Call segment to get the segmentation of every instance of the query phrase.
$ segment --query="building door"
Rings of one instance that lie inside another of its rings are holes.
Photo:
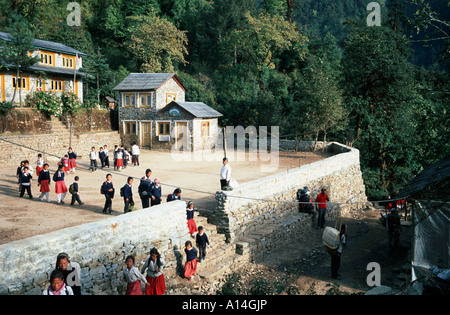
[[[182,150],[186,150],[188,149],[189,139],[188,129],[187,122],[176,122],[176,148],[179,150],[184,149]]]
[[[141,135],[142,139],[141,146],[144,147],[151,147],[151,137],[152,133],[151,126],[151,122],[142,122],[141,125]]]

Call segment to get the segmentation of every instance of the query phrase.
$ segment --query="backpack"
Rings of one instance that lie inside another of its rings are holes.
[[[124,197],[124,190],[125,186],[124,186],[120,188],[120,196],[123,197]]]
[[[169,202],[174,200],[175,199],[173,194],[168,194],[167,199],[166,197],[166,202]]]
[[[103,183],[102,186],[100,188],[100,192],[101,194],[105,194],[105,192],[103,190]]]
[[[75,193],[74,188],[74,184],[71,184],[69,187],[69,192],[70,194],[74,194]]]

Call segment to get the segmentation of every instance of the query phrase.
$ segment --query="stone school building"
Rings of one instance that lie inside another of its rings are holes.
[[[119,129],[124,144],[129,145],[133,142],[137,142],[142,147],[152,149],[176,149],[186,151],[192,151],[208,149],[214,144],[219,131],[218,118],[223,115],[202,102],[185,102],[186,87],[175,73],[132,73],[113,89],[120,93],[119,102]]]

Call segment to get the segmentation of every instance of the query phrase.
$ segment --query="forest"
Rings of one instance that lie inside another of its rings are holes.
[[[12,0],[0,2],[0,31],[8,32],[20,21],[35,38],[63,43],[87,54],[83,61],[83,72],[89,74],[84,81],[84,107],[95,106],[107,96],[117,97],[112,89],[131,72],[176,72],[188,88],[185,100],[204,102],[224,114],[220,122],[222,126],[279,126],[281,135],[302,140],[323,140],[350,143],[360,151],[362,171],[368,197],[372,200],[383,199],[399,190],[424,168],[450,154],[449,133],[450,85],[449,75],[450,57],[450,0],[379,0],[381,26],[368,26],[368,0],[72,0]],[[79,25],[70,26],[68,4],[78,3],[81,9]]]

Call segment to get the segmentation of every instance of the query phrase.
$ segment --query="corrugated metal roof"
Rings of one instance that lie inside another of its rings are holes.
[[[123,91],[143,91],[154,90],[158,88],[168,80],[173,77],[178,84],[185,90],[187,89],[178,78],[175,73],[131,73],[120,83],[112,90]]]
[[[179,106],[180,107],[194,116],[198,118],[216,118],[224,116],[219,112],[202,102],[186,102],[172,101],[172,102],[162,109],[163,110],[167,110],[175,106]]]
[[[450,154],[443,159],[434,164],[427,167],[412,180],[406,187],[399,191],[399,198],[416,195],[426,190],[433,189],[441,189],[435,186],[448,186],[450,179]],[[444,197],[448,198],[448,194]]]
[[[78,54],[80,56],[86,56],[88,55],[84,53],[63,44],[49,41],[37,39],[33,39],[33,45],[34,47],[44,49],[55,52],[59,52],[74,55]],[[11,41],[13,37],[8,33],[4,32],[0,32],[0,39],[6,40],[7,41]]]

